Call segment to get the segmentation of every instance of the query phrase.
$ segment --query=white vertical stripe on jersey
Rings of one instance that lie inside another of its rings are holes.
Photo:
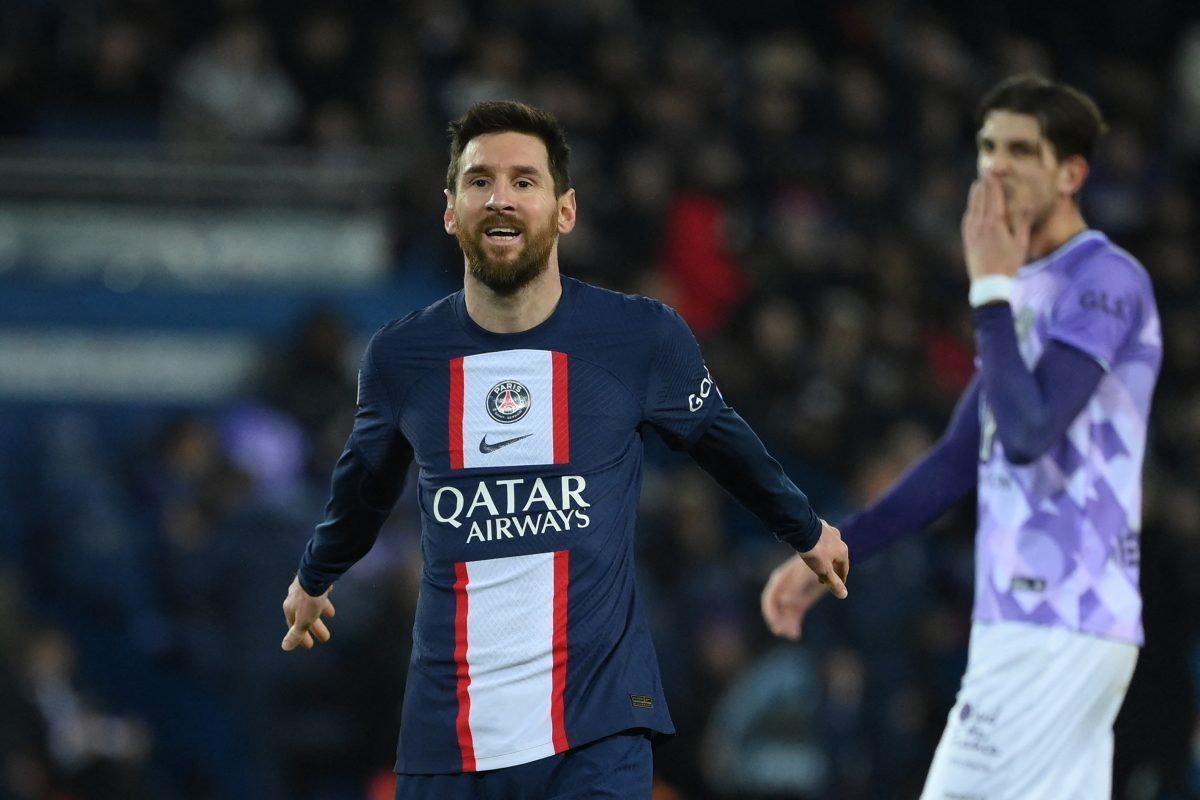
[[[470,562],[466,563],[468,600],[466,657],[470,678],[470,730],[477,770],[497,769],[554,755],[555,747],[551,708],[553,689],[555,554],[550,552]]]
[[[468,356],[463,359],[464,386],[463,399],[463,440],[464,468],[554,464],[553,371],[553,352],[541,350],[509,350]],[[487,409],[488,398],[491,388],[503,381],[515,381],[525,386],[530,392],[530,405],[526,414],[514,423],[501,423],[491,417]],[[524,437],[485,454],[480,447],[485,437],[492,444]]]

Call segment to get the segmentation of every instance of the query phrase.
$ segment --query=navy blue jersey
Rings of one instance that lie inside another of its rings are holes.
[[[532,330],[511,334],[488,333],[469,318],[462,291],[385,326],[374,336],[362,361],[356,423],[339,469],[356,474],[360,506],[388,509],[411,458],[418,466],[424,564],[396,769],[407,774],[489,770],[533,761],[629,728],[673,732],[655,655],[634,582],[633,537],[643,462],[642,427],[649,425],[677,450],[691,448],[724,408],[693,336],[677,313],[654,300],[611,292],[564,277],[562,298],[552,316]],[[302,561],[300,581],[311,594],[321,590],[369,547],[385,510],[358,517],[337,509],[336,497]],[[362,537],[349,555],[329,542],[349,535]],[[815,518],[789,513],[810,540]],[[783,477],[792,498],[808,501]]]

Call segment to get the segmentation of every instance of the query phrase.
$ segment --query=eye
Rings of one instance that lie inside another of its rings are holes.
[[[523,189],[530,188],[534,186],[533,182],[527,179],[520,179],[516,182],[516,186]]]
[[[488,182],[486,178],[479,177],[472,180],[470,184],[472,187],[482,188],[486,187]]]

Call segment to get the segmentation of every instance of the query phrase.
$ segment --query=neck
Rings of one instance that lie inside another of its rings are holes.
[[[1031,234],[1026,263],[1034,261],[1051,253],[1087,228],[1086,224],[1076,204],[1069,200],[1069,206],[1052,215],[1044,224]]]
[[[498,294],[466,271],[464,283],[466,310],[471,319],[483,329],[493,333],[519,333],[535,327],[546,320],[554,312],[562,293],[561,281],[556,258],[552,256],[546,269],[528,285],[511,295]]]

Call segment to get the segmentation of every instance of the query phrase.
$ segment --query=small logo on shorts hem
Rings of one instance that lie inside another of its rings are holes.
[[[654,701],[652,697],[643,695],[631,694],[630,697],[633,707],[645,709],[654,709]]]

